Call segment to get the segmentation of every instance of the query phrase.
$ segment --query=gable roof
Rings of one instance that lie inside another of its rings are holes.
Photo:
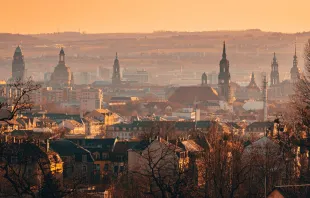
[[[274,124],[273,122],[268,122],[269,121],[265,122],[254,122],[247,126],[246,128],[247,132],[250,128],[263,128],[270,129],[272,128]]]
[[[310,184],[305,184],[303,185],[292,185],[280,186],[276,186],[268,195],[268,196],[272,194],[272,192],[277,191],[285,198],[300,197],[310,197]]]
[[[77,161],[82,161],[82,155],[87,155],[87,161],[89,162],[93,162],[94,160],[91,155],[89,151],[84,148],[80,146],[79,146],[71,141],[63,139],[59,139],[61,140],[55,140],[50,142],[50,147],[53,151],[57,152],[60,156],[71,156],[75,155],[76,162]]]
[[[82,146],[84,148],[92,152],[98,151],[103,152],[108,152],[112,150],[116,141],[118,141],[114,138],[106,138],[102,139],[67,139],[77,144]]]
[[[207,101],[211,100],[218,101],[219,99],[218,92],[217,94],[216,90],[208,86],[190,86],[186,87],[180,87],[176,89],[168,99],[170,102],[184,104],[192,104],[196,101]]]
[[[186,150],[190,152],[198,152],[203,151],[203,148],[197,144],[194,140],[188,140],[180,142],[184,145],[185,149]]]

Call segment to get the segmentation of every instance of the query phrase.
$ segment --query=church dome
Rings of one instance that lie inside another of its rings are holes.
[[[65,58],[64,60],[65,54],[63,48],[62,48],[59,54],[59,62],[57,66],[55,68],[53,73],[51,77],[51,81],[50,82],[53,87],[59,87],[68,86],[72,85],[73,81],[72,77],[72,73],[70,69],[65,63]]]
[[[290,71],[290,73],[300,73],[300,69],[297,67],[292,67]]]

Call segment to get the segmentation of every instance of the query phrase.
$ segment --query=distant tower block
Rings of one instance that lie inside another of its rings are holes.
[[[270,84],[271,86],[279,84],[279,75],[278,64],[275,52],[274,54],[273,61],[271,65],[270,81]]]
[[[263,120],[266,121],[268,120],[267,103],[267,86],[268,84],[266,74],[263,74],[263,83],[262,81],[263,85]]]
[[[116,56],[114,62],[113,69],[112,84],[113,85],[120,85],[121,83],[120,68],[120,66],[117,53],[116,52]]]

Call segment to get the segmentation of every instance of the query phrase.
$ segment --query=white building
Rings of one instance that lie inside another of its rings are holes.
[[[59,124],[59,128],[65,128],[71,131],[68,133],[76,135],[81,134],[85,134],[85,128],[84,124],[82,124],[74,120],[63,120],[62,123]]]
[[[123,72],[123,76],[122,76],[124,80],[131,81],[135,81],[141,83],[147,83],[149,79],[149,75],[147,71],[143,70],[132,71],[125,69]]]
[[[102,90],[98,89],[91,88],[81,89],[80,106],[80,110],[83,112],[88,112],[92,111],[96,109],[101,109],[102,107],[103,95]]]
[[[193,108],[185,108],[181,109],[182,110],[176,112],[172,112],[172,116],[181,118],[187,120],[194,120],[199,121],[200,119],[200,109],[196,109],[196,110]]]

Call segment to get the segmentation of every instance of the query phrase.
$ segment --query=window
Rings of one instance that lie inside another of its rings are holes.
[[[94,168],[96,171],[100,171],[100,165],[98,164],[94,164]]]
[[[82,155],[82,162],[87,162],[87,155],[83,154],[85,155]]]
[[[123,156],[117,155],[119,156],[116,156],[117,161],[123,161]]]
[[[114,173],[118,173],[118,166],[114,166]]]
[[[104,167],[104,171],[108,171],[109,169],[109,164],[105,164]]]
[[[18,159],[17,156],[11,156],[11,163],[17,163]]]
[[[108,159],[109,157],[108,153],[102,153],[102,159]]]
[[[100,156],[98,152],[95,152],[94,154],[93,152],[93,156],[95,160],[101,159],[100,158]]]
[[[87,166],[83,166],[82,168],[82,172],[85,173],[87,172]]]
[[[124,170],[124,166],[120,166],[120,172],[123,172]]]

